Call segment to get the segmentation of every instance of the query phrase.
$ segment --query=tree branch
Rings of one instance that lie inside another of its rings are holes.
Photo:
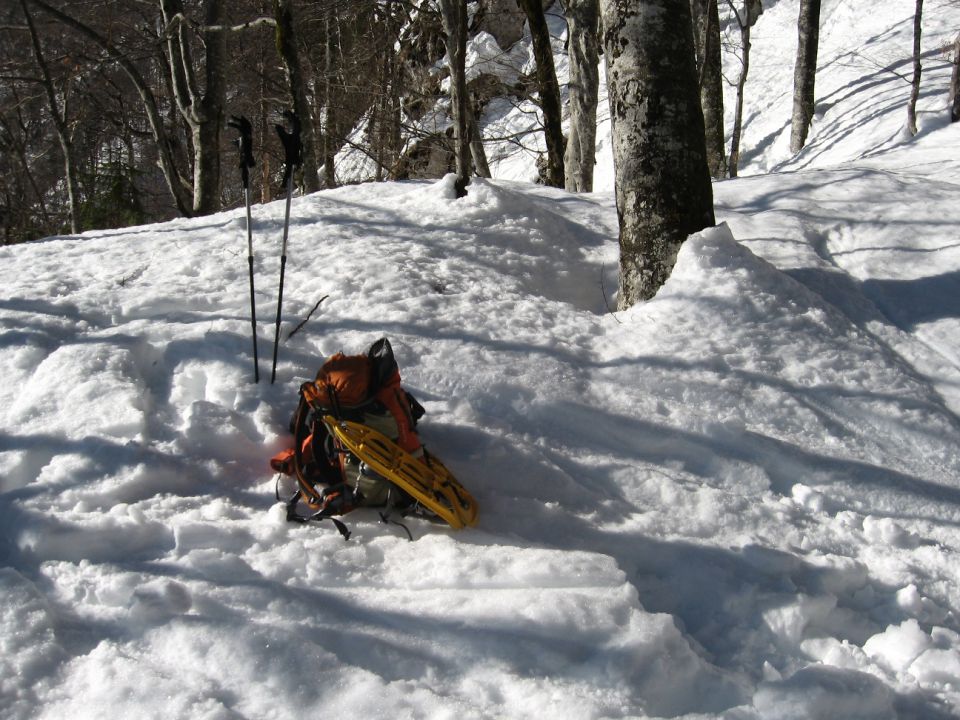
[[[257,28],[264,25],[276,28],[276,20],[271,17],[261,17],[236,25],[204,25],[191,20],[182,12],[178,12],[169,18],[164,29],[165,37],[172,37],[180,24],[185,25],[198,32],[241,32]]]

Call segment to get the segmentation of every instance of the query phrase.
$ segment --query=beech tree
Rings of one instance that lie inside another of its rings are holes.
[[[454,147],[457,197],[466,196],[470,177],[470,128],[465,66],[467,31],[467,13],[466,0],[439,0],[450,72],[450,101],[453,119]]]
[[[221,131],[225,124],[227,55],[226,34],[220,26],[224,15],[223,0],[203,0],[201,4],[202,22],[197,39],[204,55],[202,66],[204,82],[199,82],[192,57],[193,50],[181,0],[161,0],[167,39],[167,61],[172,79],[173,94],[179,111],[191,130],[193,153],[193,195],[192,212],[197,215],[209,214],[220,210],[220,186]]]
[[[615,171],[615,192],[619,225],[620,269],[618,305],[621,310],[655,295],[670,274],[682,243],[689,235],[714,224],[712,189],[706,158],[705,135],[698,90],[689,0],[601,0],[601,7]]]
[[[958,34],[954,40],[952,54],[953,55],[952,62],[953,66],[951,78],[949,97],[950,118],[951,122],[955,122],[960,121],[960,34]]]
[[[484,178],[491,178],[491,173],[483,144],[482,133],[477,123],[473,111],[469,112],[470,150],[474,170],[479,177]]]
[[[79,192],[74,154],[72,133],[68,126],[66,92],[62,104],[59,98],[31,13],[24,0],[20,0],[20,5],[28,27],[36,63],[41,75],[41,80],[63,156],[64,174],[67,188],[70,230],[74,234],[80,232],[79,213]]]
[[[703,112],[708,163],[712,178],[724,178],[727,174],[727,166],[725,142],[722,67],[719,15],[717,0],[691,0],[701,106]]]
[[[729,177],[736,177],[738,173],[745,87],[750,65],[751,37],[751,28],[755,25],[763,11],[761,0],[743,0],[742,10],[737,7],[732,0],[726,0],[739,28],[741,41],[741,69],[737,83],[737,90],[728,167]]]
[[[273,11],[276,24],[276,44],[285,68],[294,110],[301,124],[303,188],[305,192],[314,192],[320,189],[314,125],[314,114],[308,91],[308,81],[302,64],[297,42],[298,24],[292,0],[273,0]]]
[[[564,158],[564,187],[570,192],[591,192],[593,188],[593,178],[595,162],[596,126],[599,80],[599,7],[598,0],[562,0],[568,28],[569,84],[568,82],[570,123]]]
[[[809,128],[813,118],[815,106],[815,83],[819,37],[820,13],[821,0],[800,0],[798,23],[798,47],[795,68],[793,106],[790,147],[793,153],[799,152],[805,145]]]
[[[547,151],[546,184],[555,187],[564,187],[564,140],[562,130],[562,115],[560,93],[556,75],[551,42],[544,12],[542,0],[517,0],[519,6],[523,9],[529,24],[536,63],[536,73],[540,107],[543,115],[544,134]]]
[[[917,134],[916,104],[919,97],[922,70],[921,61],[921,41],[923,0],[916,0],[913,28],[913,74],[911,84],[911,91],[907,111],[908,116],[907,128],[912,136]]]

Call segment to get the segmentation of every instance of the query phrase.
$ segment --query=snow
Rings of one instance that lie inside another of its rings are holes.
[[[945,718],[960,715],[960,417],[960,129],[944,122],[947,70],[931,54],[917,139],[901,137],[908,88],[892,73],[877,71],[867,92],[860,55],[901,61],[909,51],[908,12],[895,3],[826,3],[819,86],[828,94],[806,150],[792,159],[770,129],[784,126],[793,52],[770,44],[793,33],[796,2],[769,4],[755,31],[744,178],[714,183],[719,225],[687,240],[669,282],[653,300],[616,314],[616,210],[609,190],[577,196],[511,179],[475,180],[466,199],[455,200],[451,181],[357,185],[293,199],[277,384],[268,384],[284,201],[253,207],[261,383],[253,385],[244,210],[0,248],[0,371],[0,715],[11,718],[286,718],[294,715],[411,718]],[[392,340],[406,385],[427,408],[420,435],[479,500],[479,525],[459,532],[411,518],[412,541],[365,509],[348,514],[349,542],[329,527],[288,524],[266,461],[289,441],[286,428],[300,385],[336,350],[359,353],[384,334]],[[935,50],[958,26],[960,11],[944,6],[928,11],[925,48]],[[323,296],[329,296],[297,335],[287,336]]]

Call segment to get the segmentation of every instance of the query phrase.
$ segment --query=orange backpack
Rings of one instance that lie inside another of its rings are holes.
[[[416,453],[422,448],[415,428],[417,421],[424,413],[423,407],[401,387],[400,373],[389,340],[382,338],[373,344],[365,355],[349,355],[339,352],[329,358],[317,372],[316,379],[301,386],[299,404],[291,424],[294,445],[271,458],[270,465],[274,471],[297,478],[299,489],[288,505],[288,517],[292,520],[301,519],[293,509],[299,499],[315,511],[326,507],[324,489],[343,482],[343,451],[338,449],[322,421],[323,415],[331,415],[340,420],[352,420],[363,423],[372,414],[389,414],[396,423],[398,435],[394,440],[407,452]]]
[[[372,364],[368,355],[358,355],[348,356],[339,351],[326,361],[317,373],[312,392],[319,393],[322,402],[325,389],[331,403],[344,408],[355,408],[366,404],[370,399]]]

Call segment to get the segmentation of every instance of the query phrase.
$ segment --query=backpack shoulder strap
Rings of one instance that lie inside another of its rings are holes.
[[[308,418],[311,408],[306,387],[313,384],[307,383],[301,388],[299,404],[294,419],[293,471],[299,486],[301,495],[306,503],[311,506],[318,506],[321,500],[321,495],[307,478],[304,471],[305,463],[303,453],[304,442],[311,432],[308,422]]]

